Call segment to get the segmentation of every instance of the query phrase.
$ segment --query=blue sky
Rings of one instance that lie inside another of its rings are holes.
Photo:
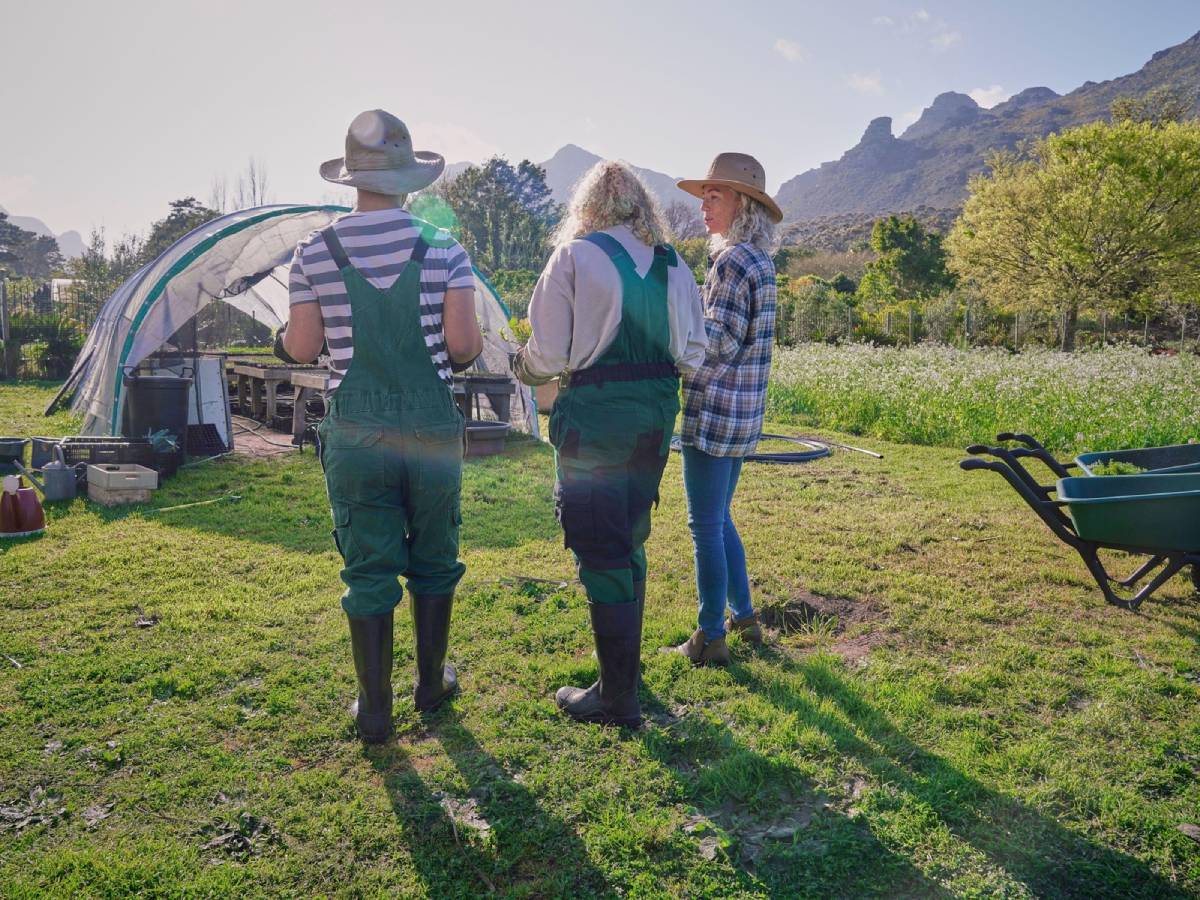
[[[467,0],[444,4],[360,0],[353,4],[212,0],[35,3],[4,0],[5,52],[0,57],[4,138],[0,143],[0,204],[15,214],[39,216],[57,231],[105,226],[110,235],[143,231],[177,197],[192,194],[206,201],[216,176],[233,181],[253,155],[267,167],[270,191],[278,201],[313,201],[337,196],[315,173],[320,160],[339,155],[347,123],[362,109],[383,106],[408,121],[418,146],[442,152],[451,160],[483,158],[493,152],[542,161],[567,142],[678,176],[701,174],[716,151],[732,149],[755,153],[765,165],[771,191],[783,180],[841,154],[858,140],[871,117],[891,115],[898,133],[942,90],[972,92],[987,105],[1028,86],[1046,85],[1060,92],[1137,70],[1157,50],[1182,42],[1200,29],[1200,5],[1195,0],[943,2],[627,2]]]

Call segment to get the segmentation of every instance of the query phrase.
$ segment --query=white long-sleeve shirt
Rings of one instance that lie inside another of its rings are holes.
[[[555,249],[534,289],[529,309],[532,336],[518,357],[515,368],[519,378],[527,384],[543,384],[565,371],[578,371],[592,366],[614,341],[621,321],[622,293],[620,273],[604,250],[590,242],[579,238]],[[692,273],[681,257],[677,266],[668,267],[667,294],[671,355],[680,373],[691,373],[703,365],[707,343],[702,301]],[[633,261],[639,275],[645,277],[653,261],[653,248],[641,242],[624,224],[604,231],[621,243]]]

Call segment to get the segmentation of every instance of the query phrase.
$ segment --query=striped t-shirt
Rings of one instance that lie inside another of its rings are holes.
[[[292,261],[289,280],[290,306],[319,301],[330,355],[330,393],[341,383],[352,361],[353,349],[351,308],[345,285],[319,231],[314,231],[298,244]],[[422,228],[431,234],[432,228],[401,208],[347,214],[338,219],[333,226],[353,267],[374,286],[384,291],[392,285],[408,261]],[[442,320],[445,290],[474,287],[474,279],[470,261],[464,249],[443,231],[437,237],[444,246],[430,246],[424,259],[421,276],[421,324],[434,367],[444,382],[452,383],[451,365],[445,341]]]

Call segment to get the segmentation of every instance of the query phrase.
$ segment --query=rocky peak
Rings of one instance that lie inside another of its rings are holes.
[[[968,95],[951,91],[942,93],[935,98],[931,106],[925,109],[920,118],[901,135],[902,140],[915,140],[930,136],[948,128],[958,127],[970,124],[977,119],[980,113],[980,108],[976,101]]]
[[[1038,105],[1056,99],[1061,95],[1051,89],[1042,85],[1025,89],[1014,95],[1007,100],[993,107],[993,112],[1000,113],[1022,109]]]
[[[892,117],[883,116],[872,119],[859,142],[859,147],[864,146],[888,143],[894,139],[892,132]]]

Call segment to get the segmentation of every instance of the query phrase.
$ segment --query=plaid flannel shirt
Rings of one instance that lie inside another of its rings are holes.
[[[711,264],[703,288],[708,346],[705,362],[699,370],[683,379],[683,403],[682,442],[714,456],[744,456],[753,452],[761,435],[774,337],[776,306],[775,266],[764,251],[746,242],[723,250]]]

